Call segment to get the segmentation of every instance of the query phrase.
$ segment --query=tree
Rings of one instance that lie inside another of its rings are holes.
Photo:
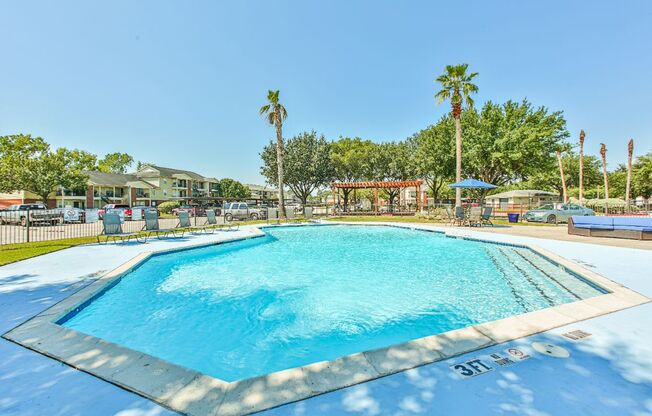
[[[581,130],[579,140],[579,195],[578,199],[581,205],[583,203],[584,195],[584,173],[583,168],[584,170],[583,155],[584,155],[583,150],[585,138],[585,134],[584,130]]]
[[[5,191],[25,190],[35,194],[46,204],[49,196],[59,187],[70,189],[82,188],[86,186],[87,176],[84,172],[92,169],[96,162],[96,157],[88,152],[77,150],[71,150],[60,148],[53,152],[45,141],[39,137],[33,138],[28,135],[15,135],[0,138],[1,153],[0,160],[0,170],[3,179],[0,188]]]
[[[301,133],[285,142],[284,157],[284,182],[304,205],[314,190],[328,184],[332,179],[334,175],[332,164],[330,158],[330,144],[323,135],[319,136],[315,131]],[[270,184],[278,183],[278,175],[276,145],[271,141],[261,152],[262,162],[261,173]]]
[[[372,144],[370,155],[370,169],[371,179],[375,181],[403,181],[413,178],[414,174],[414,166],[412,160],[413,150],[407,142],[388,142],[386,143]],[[394,201],[399,194],[401,190],[400,188],[385,188],[384,191],[390,205],[394,205]]]
[[[415,175],[424,179],[434,200],[438,200],[444,185],[454,179],[456,162],[454,151],[455,144],[453,139],[455,135],[455,124],[453,118],[449,116],[444,116],[438,123],[420,131],[407,140],[412,143],[411,147],[415,149],[413,159]]]
[[[230,178],[224,178],[219,181],[218,185],[219,187],[219,195],[224,198],[235,198],[240,199],[247,198],[251,196],[251,192],[249,188],[238,181]]]
[[[565,120],[561,112],[550,112],[544,107],[534,108],[526,99],[521,102],[508,101],[501,105],[487,102],[479,113],[474,109],[465,110],[461,118],[466,130],[465,172],[467,175],[498,186],[503,186],[516,181],[525,181],[543,172],[557,172],[555,151],[568,151],[571,147],[564,141],[568,134]],[[483,198],[485,191],[480,191],[478,197]],[[560,175],[556,175],[558,181]]]
[[[639,156],[633,166],[633,172],[632,187],[637,196],[642,196],[648,198],[652,197],[652,152],[650,152],[645,155]]]
[[[277,143],[276,142],[277,164],[277,175],[279,198],[279,218],[282,219],[285,217],[284,197],[284,179],[283,154],[284,150],[282,132],[282,126],[283,122],[287,117],[287,113],[285,108],[279,101],[279,90],[273,91],[269,89],[267,98],[269,103],[262,106],[259,111],[260,115],[265,116],[269,124],[275,126]]]
[[[113,173],[119,173],[123,174],[127,173],[128,168],[133,164],[133,157],[132,157],[126,153],[121,153],[117,152],[105,155],[105,157],[98,162],[98,170],[102,172]]]
[[[374,143],[368,140],[363,140],[359,138],[341,138],[337,141],[331,143],[330,150],[330,157],[333,169],[334,179],[343,182],[351,182],[358,181],[370,178],[371,174],[371,153],[373,149]],[[351,188],[341,188],[344,201],[344,209],[347,210],[350,193],[354,190]]]
[[[140,161],[137,162],[136,170],[139,171],[144,168],[148,166],[153,166],[153,164],[151,163]]]
[[[559,168],[562,187],[563,201],[565,203],[569,202],[568,201],[568,194],[566,184],[561,153],[558,149],[556,152]]]
[[[446,100],[450,100],[452,108],[452,114],[455,121],[456,153],[456,182],[461,181],[462,169],[462,142],[461,115],[464,104],[472,109],[473,101],[470,95],[477,92],[479,88],[471,82],[479,73],[473,73],[467,74],[468,63],[459,65],[447,65],[444,74],[438,77],[436,81],[440,83],[442,88],[435,96],[439,105]],[[461,206],[461,188],[456,188],[456,206]]]
[[[606,160],[606,145],[603,143],[601,143],[600,152],[602,163],[603,175],[604,181],[604,185],[605,199],[609,199],[609,187],[608,176]]]
[[[625,196],[625,200],[629,205],[630,197],[631,184],[632,168],[632,160],[634,145],[632,138],[628,143],[628,153],[627,170],[626,189]]]

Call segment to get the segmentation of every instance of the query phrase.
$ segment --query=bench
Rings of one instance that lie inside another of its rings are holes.
[[[602,217],[598,216],[572,216],[568,222],[568,234],[596,237],[603,237],[622,238],[644,240],[652,240],[652,217],[612,217],[606,216]]]

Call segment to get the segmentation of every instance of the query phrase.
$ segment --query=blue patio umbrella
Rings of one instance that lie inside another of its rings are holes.
[[[475,189],[492,189],[497,188],[497,186],[490,184],[484,182],[479,180],[473,179],[468,179],[455,183],[447,185],[452,188]]]

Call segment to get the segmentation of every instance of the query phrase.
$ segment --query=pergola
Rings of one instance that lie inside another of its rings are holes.
[[[336,202],[336,189],[374,189],[375,207],[375,213],[378,213],[378,207],[379,203],[378,190],[380,189],[397,188],[416,187],[416,198],[417,212],[420,211],[421,206],[420,189],[423,182],[420,180],[409,180],[405,181],[374,181],[352,182],[332,182],[331,187],[333,195],[333,201]]]

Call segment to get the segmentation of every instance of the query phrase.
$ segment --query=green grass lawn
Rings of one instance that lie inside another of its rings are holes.
[[[97,243],[97,237],[82,237],[76,238],[38,242],[21,243],[17,244],[0,245],[0,266],[57,251],[80,245]],[[246,221],[235,223],[240,225],[257,224],[264,224],[264,220]]]

